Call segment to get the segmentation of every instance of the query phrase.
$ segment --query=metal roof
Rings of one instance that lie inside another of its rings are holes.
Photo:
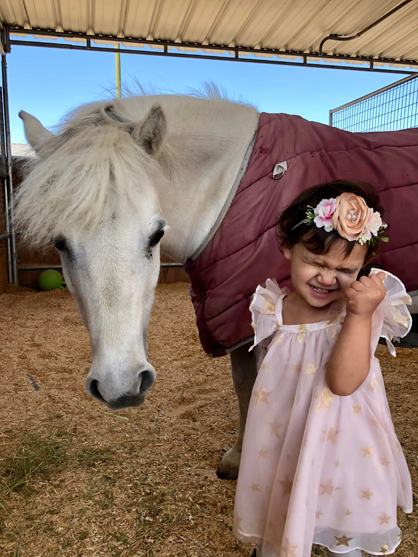
[[[298,60],[304,63],[325,61],[332,62],[348,61],[353,63],[368,62],[370,67],[387,64],[418,69],[418,0],[281,0],[0,0],[0,23],[12,34],[56,37],[60,36],[85,41],[88,47],[93,42],[119,42],[130,48],[147,45],[170,54],[176,49],[184,53],[216,54],[220,56],[230,52],[236,59],[251,55],[261,58]]]

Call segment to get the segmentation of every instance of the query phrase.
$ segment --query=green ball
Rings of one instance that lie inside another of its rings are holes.
[[[60,272],[54,269],[50,269],[42,272],[39,276],[38,281],[38,285],[41,290],[47,291],[59,288],[62,289],[67,289],[65,282]]]

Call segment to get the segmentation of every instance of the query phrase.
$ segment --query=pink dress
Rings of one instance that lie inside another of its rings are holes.
[[[412,512],[412,490],[409,471],[392,423],[379,362],[376,357],[372,356],[369,374],[364,382],[353,394],[343,397],[332,394],[326,383],[325,366],[339,333],[345,309],[331,308],[328,321],[302,325],[282,325],[282,303],[287,291],[281,290],[275,282],[268,280],[265,288],[258,286],[250,307],[255,331],[255,344],[260,347],[259,371],[250,402],[235,501],[234,530],[240,541],[258,543],[257,557],[311,557],[312,544],[321,544],[336,553],[344,554],[359,548],[373,555],[391,555],[400,542],[401,532],[397,525],[396,512],[398,505],[407,513]],[[406,306],[411,301],[399,279],[388,273],[384,280],[388,295],[373,314],[371,346],[374,355],[379,337],[385,337],[392,355],[396,355],[391,340],[406,335],[411,326],[411,318]]]

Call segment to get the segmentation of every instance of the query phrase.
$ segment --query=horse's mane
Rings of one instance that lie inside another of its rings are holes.
[[[185,117],[172,118],[172,128],[184,131],[185,126],[193,127],[197,113],[202,113],[207,122],[206,127],[214,127],[214,112],[229,114],[235,109],[248,111],[248,107],[222,99],[219,91],[208,86],[205,95],[207,99],[170,95],[135,96],[109,103],[101,102],[85,105],[68,114],[57,130],[57,134],[45,140],[37,152],[39,159],[29,162],[25,170],[25,178],[16,195],[14,204],[16,229],[24,232],[27,241],[38,246],[44,245],[70,231],[88,235],[108,216],[115,206],[126,204],[136,207],[140,213],[144,197],[156,200],[155,193],[149,185],[148,175],[157,171],[156,161],[134,142],[131,136],[132,127],[141,120],[156,101],[162,103],[164,111],[173,115],[179,113],[188,116],[190,123],[185,122]],[[175,177],[177,156],[171,156],[172,148],[167,144],[160,156],[166,166]]]
[[[103,110],[93,105],[66,120],[58,134],[44,142],[38,152],[40,159],[29,164],[26,170],[26,176],[15,197],[15,221],[17,230],[26,231],[26,239],[32,244],[43,245],[71,230],[88,233],[98,226],[105,216],[115,205],[115,196],[121,202],[128,202],[140,206],[140,193],[137,184],[144,175],[144,170],[151,162],[145,154],[132,140],[126,126],[116,121],[112,124],[103,117]]]

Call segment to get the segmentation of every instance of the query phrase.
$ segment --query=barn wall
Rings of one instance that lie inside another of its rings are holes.
[[[44,251],[36,250],[31,247],[22,245],[18,243],[17,248],[19,267],[40,265],[60,265],[60,257],[54,247]],[[161,267],[159,278],[159,283],[189,282],[187,274],[183,267]],[[38,280],[39,274],[43,271],[29,271],[19,270],[19,282],[21,286],[33,288],[38,288]],[[170,258],[162,255],[161,260],[165,262],[173,262]]]
[[[4,292],[7,286],[8,281],[7,272],[7,240],[0,240],[0,294]],[[3,180],[0,180],[0,235],[6,234],[6,226],[5,222],[4,209],[4,189]]]

